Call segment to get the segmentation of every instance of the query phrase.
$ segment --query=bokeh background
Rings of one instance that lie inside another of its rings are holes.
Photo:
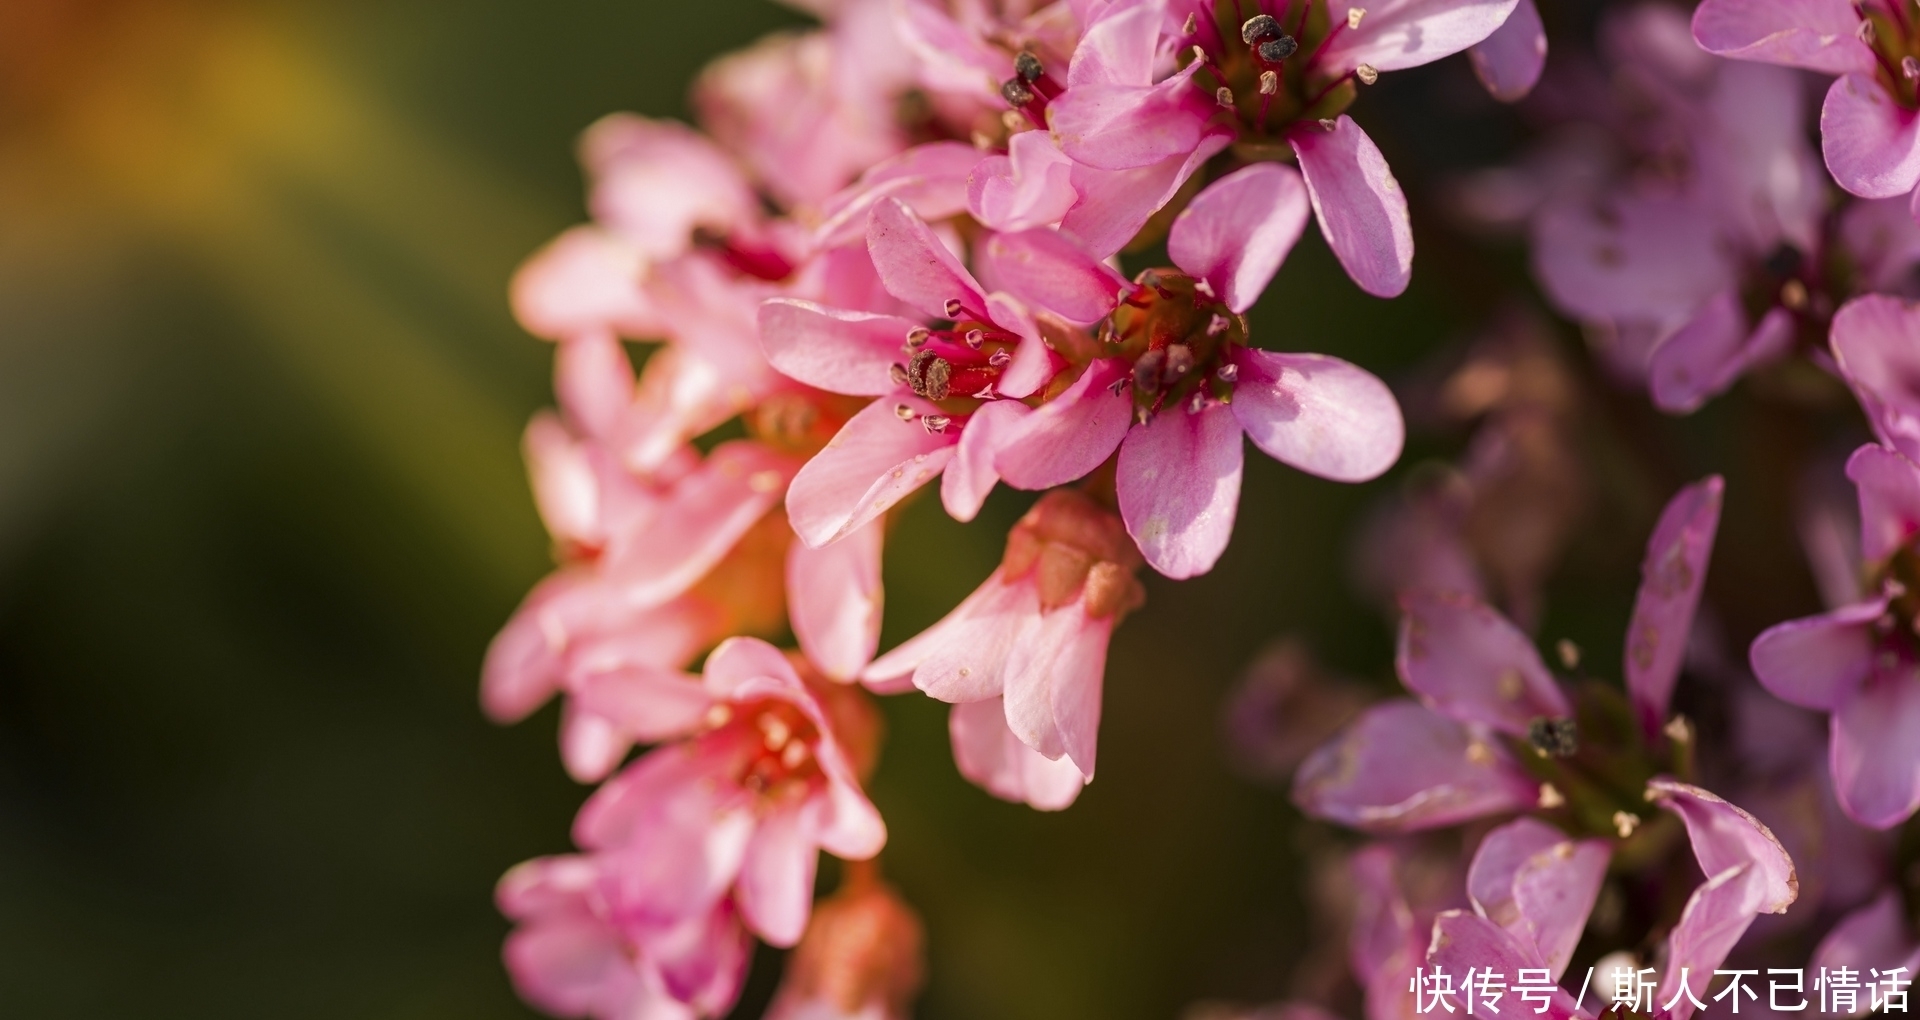
[[[613,109],[685,117],[684,87],[705,60],[803,16],[761,0],[462,0],[289,0],[285,2],[10,0],[0,4],[0,1013],[10,1017],[526,1018],[500,970],[492,883],[515,861],[568,849],[567,823],[586,794],[560,771],[552,708],[514,729],[492,727],[477,710],[477,669],[487,640],[550,560],[518,460],[519,429],[548,398],[549,350],[509,318],[504,285],[521,257],[583,214],[571,143],[581,127]],[[991,800],[953,772],[942,706],[914,695],[886,702],[890,736],[873,794],[892,827],[885,868],[929,922],[931,975],[923,1018],[1171,1018],[1197,999],[1261,1001],[1293,988],[1320,932],[1309,917],[1310,862],[1332,834],[1302,823],[1281,789],[1236,776],[1219,741],[1222,693],[1277,634],[1304,634],[1329,668],[1389,688],[1391,629],[1352,593],[1347,546],[1362,510],[1406,474],[1360,488],[1320,483],[1251,455],[1239,529],[1221,569],[1190,583],[1151,582],[1148,606],[1119,632],[1109,671],[1100,778],[1070,811],[1051,816]],[[1518,247],[1457,239],[1422,182],[1501,155],[1520,130],[1455,61],[1387,78],[1357,109],[1412,192],[1421,248],[1412,292],[1390,304],[1355,291],[1311,232],[1253,318],[1266,345],[1329,351],[1402,381],[1508,304],[1524,269]],[[1713,459],[1697,447],[1752,413],[1728,399],[1682,442],[1640,420],[1666,470],[1610,477],[1553,590],[1549,630],[1579,638],[1600,672],[1616,661],[1640,542],[1659,500]],[[887,644],[931,622],[989,573],[1025,498],[1002,491],[975,525],[958,526],[922,499],[889,540]],[[1722,542],[1790,547],[1789,536],[1731,504]],[[757,1015],[779,967],[763,950],[741,1015]],[[1458,448],[1459,435],[1418,437],[1408,461]],[[1785,603],[1806,589],[1795,557],[1780,555]]]

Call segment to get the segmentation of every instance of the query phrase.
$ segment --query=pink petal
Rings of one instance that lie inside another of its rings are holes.
[[[1655,404],[1668,413],[1686,414],[1696,410],[1710,398],[1726,390],[1749,369],[1787,354],[1790,349],[1796,325],[1790,312],[1778,307],[1770,308],[1749,336],[1746,327],[1746,317],[1735,291],[1725,291],[1711,299],[1698,315],[1656,347],[1649,361],[1649,384]]]
[[[754,944],[731,901],[723,901],[713,909],[665,927],[649,927],[640,950],[649,963],[659,968],[661,985],[673,999],[657,1020],[685,1020],[724,1015],[733,1007],[743,985]],[[606,1015],[623,1020],[655,1020],[655,1014],[643,1012],[611,1012]]]
[[[1168,253],[1179,268],[1208,282],[1217,297],[1237,312],[1245,312],[1259,297],[1305,228],[1310,203],[1298,171],[1276,163],[1256,163],[1217,180],[1201,192],[1175,220],[1168,239]]]
[[[582,434],[598,438],[612,437],[621,426],[636,398],[636,382],[632,364],[621,342],[609,333],[595,333],[575,337],[558,344],[555,354],[554,385],[560,408],[567,421]]]
[[[910,675],[915,685],[936,699],[957,703],[1000,697],[1007,655],[1026,618],[1038,614],[1038,598],[1032,584],[1004,582],[997,571],[935,625],[874,661],[862,675],[870,683]]]
[[[835,543],[816,549],[797,542],[789,546],[786,564],[786,580],[788,611],[797,643],[808,658],[830,679],[851,683],[872,658],[878,646],[882,599],[881,566],[883,524],[875,520]]]
[[[703,669],[703,683],[709,695],[715,698],[741,698],[742,689],[762,681],[772,681],[776,686],[792,692],[804,692],[804,685],[784,653],[767,642],[758,638],[739,636],[729,638],[716,647],[708,656]]]
[[[816,798],[807,805],[813,812],[811,823],[815,837],[822,848],[845,860],[867,860],[879,853],[886,843],[887,829],[877,809],[859,788],[843,755],[836,752],[830,755],[823,752],[819,759],[830,775],[825,801]]]
[[[1831,768],[1836,796],[1849,817],[1873,829],[1888,829],[1903,823],[1920,805],[1920,758],[1913,753],[1920,744],[1920,672],[1908,663],[1876,673],[1837,706],[1831,720]]]
[[[1665,328],[1690,319],[1709,299],[1734,285],[1737,277],[1709,210],[1697,202],[1668,195],[1628,191],[1615,194],[1596,205],[1571,200],[1548,204],[1533,224],[1533,269],[1555,304],[1573,316],[1594,320],[1631,320]]]
[[[1171,201],[1196,171],[1231,142],[1232,134],[1217,131],[1202,138],[1190,153],[1174,155],[1148,166],[1124,170],[1102,170],[1076,163],[1071,173],[1072,185],[1081,197],[1060,223],[1061,229],[1077,237],[1087,252],[1105,259],[1129,245],[1152,216]]]
[[[962,429],[955,453],[943,475],[942,486],[942,502],[951,517],[963,522],[974,519],[999,478],[993,463],[1010,436],[1018,435],[1021,422],[1032,413],[1031,409],[1015,400],[997,400],[982,404],[967,420]]]
[[[978,253],[981,275],[997,290],[1007,291],[1024,302],[1052,312],[1072,323],[1084,325],[1099,321],[1114,309],[1120,295],[1131,287],[1118,273],[1085,253],[1070,237],[1052,229],[1037,229],[1016,233],[993,233]]]
[[[1077,380],[1022,421],[1017,433],[1009,437],[994,461],[1002,479],[1019,489],[1040,490],[1071,482],[1094,470],[1113,454],[1128,431],[1134,409],[1129,391],[1114,392],[1113,385],[1129,376],[1129,366],[1115,358],[1092,362]]]
[[[1075,602],[1047,613],[1041,627],[1013,645],[1007,660],[1005,690],[1010,722],[1014,719],[1014,701],[1037,693],[1040,713],[1045,716],[1059,736],[1060,747],[1089,782],[1094,777],[1106,655],[1114,618],[1090,619],[1081,603]],[[1044,754],[1051,750],[1040,741],[1027,742]],[[1015,731],[1025,742],[1027,734],[1016,726]]]
[[[563,714],[562,757],[570,775],[578,782],[596,782],[611,772],[635,743],[650,743],[687,733],[696,727],[712,702],[696,678],[675,670],[636,666],[596,673],[575,683]]]
[[[522,440],[523,455],[527,463],[536,505],[549,532],[556,540],[590,547],[599,545],[602,539],[602,524],[600,516],[600,490],[591,459],[584,445],[576,441],[553,413],[541,412],[531,420]]]
[[[949,717],[949,730],[956,766],[963,776],[995,797],[1049,811],[1061,810],[1073,803],[1088,780],[1067,756],[1052,761],[1021,742],[1008,727],[1001,698],[954,704]]]
[[[693,243],[696,230],[705,229],[722,236],[754,223],[760,215],[760,203],[734,161],[706,136],[680,123],[615,113],[591,125],[581,139],[580,156],[591,180],[588,203],[595,220],[609,227],[650,261],[664,261],[684,253]]]
[[[1076,84],[1050,104],[1046,117],[1053,137],[1063,152],[1076,161],[1101,170],[1125,170],[1144,167],[1193,152],[1209,132],[1209,125],[1216,103],[1190,82],[1202,65],[1196,61],[1157,84],[1145,86],[1097,84]]]
[[[1627,689],[1643,728],[1651,739],[1665,723],[1673,689],[1683,660],[1719,522],[1725,483],[1717,475],[1682,489],[1669,501],[1649,539],[1626,641],[1625,663]]]
[[[495,901],[501,913],[516,921],[529,921],[544,915],[589,912],[588,899],[600,876],[600,870],[591,857],[580,855],[566,855],[532,859],[516,865],[503,875],[495,889]]]
[[[1710,877],[1740,866],[1750,866],[1758,881],[1753,909],[1762,912],[1783,913],[1798,895],[1798,882],[1793,863],[1773,833],[1747,812],[1704,789],[1664,778],[1656,778],[1648,783],[1648,798],[1678,815],[1686,826],[1694,854],[1703,873]]]
[[[1840,187],[1864,198],[1885,198],[1907,194],[1920,182],[1920,122],[1913,111],[1902,108],[1869,73],[1852,73],[1833,81],[1823,105],[1820,118],[1824,157],[1829,170]]]
[[[898,199],[925,221],[940,221],[967,210],[969,179],[982,159],[981,151],[964,142],[933,142],[913,147],[870,168],[855,183],[829,200],[821,209],[822,223],[815,229],[815,244],[821,248],[836,248],[858,239],[864,234],[871,209],[882,200]]]
[[[1560,978],[1577,946],[1605,878],[1610,856],[1609,845],[1600,839],[1562,843],[1555,848],[1535,855],[1523,864],[1514,877],[1514,899],[1539,954],[1549,965],[1551,977]]]
[[[1880,295],[1867,295],[1848,302],[1835,315],[1831,330],[1831,346],[1842,375],[1856,394],[1872,428],[1882,441],[1911,460],[1920,459],[1920,352],[1920,309],[1897,298]]]
[[[1330,131],[1311,124],[1289,134],[1289,140],[1296,153],[1322,233],[1349,276],[1366,292],[1381,297],[1395,297],[1404,291],[1410,279],[1413,243],[1405,195],[1374,143],[1350,118],[1341,114]]]
[[[1846,966],[1858,975],[1870,975],[1863,980],[1871,981],[1873,970],[1883,976],[1906,963],[1917,948],[1909,935],[1900,892],[1895,889],[1887,889],[1869,903],[1852,911],[1840,920],[1819,943],[1808,963],[1808,971],[1832,972]],[[1866,1015],[1869,1001],[1860,1001],[1856,1015]]]
[[[1435,917],[1431,944],[1426,959],[1426,967],[1458,975],[1489,969],[1504,976],[1509,981],[1516,981],[1522,969],[1539,969],[1547,962],[1524,940],[1485,918],[1463,910],[1447,910]],[[1504,1017],[1545,1016],[1555,1020],[1587,1017],[1570,992],[1554,986],[1548,1003],[1542,1008],[1519,999],[1516,985],[1510,985],[1495,1007],[1477,1002],[1476,1007],[1492,1015]],[[1550,973],[1558,973],[1549,966]]]
[[[1475,599],[1460,594],[1416,591],[1401,594],[1402,617],[1395,665],[1404,684],[1437,711],[1464,722],[1483,723],[1510,735],[1524,736],[1534,718],[1567,718],[1572,710],[1529,638],[1498,612]]]
[[[646,995],[643,984],[624,953],[620,938],[603,922],[583,915],[551,919],[521,927],[508,936],[502,955],[516,992],[528,1003],[548,1013],[561,1016],[585,1016],[597,1010],[625,1009],[631,999]],[[662,992],[654,991],[663,1007],[672,1001]]]
[[[1855,37],[1861,18],[1848,0],[1704,0],[1693,13],[1692,33],[1701,48],[1721,56],[1759,61],[1838,74],[1853,72],[1871,73],[1877,64],[1870,50]]]
[[[789,519],[801,540],[814,547],[825,545],[866,524],[943,470],[952,455],[957,437],[927,432],[918,419],[903,422],[895,412],[896,405],[907,406],[919,416],[942,413],[933,405],[913,397],[879,399],[854,416],[794,478],[787,495]]]
[[[1849,203],[1840,214],[1840,243],[1858,262],[1863,284],[1867,289],[1887,292],[1897,290],[1920,257],[1920,224],[1916,224],[1909,195],[1907,201],[1900,198]]]
[[[968,182],[968,208],[979,222],[997,231],[1019,231],[1056,224],[1070,212],[1079,196],[1071,181],[1075,163],[1058,149],[1046,131],[1023,131],[1008,140],[1008,155],[979,161]]]
[[[797,805],[784,805],[761,818],[747,850],[736,888],[737,902],[746,924],[768,943],[783,948],[796,944],[805,930],[810,913],[818,849],[802,833],[800,812]]]
[[[1165,9],[1153,3],[1113,4],[1088,24],[1074,53],[1068,71],[1069,88],[1085,85],[1116,85],[1144,87],[1152,84],[1159,55],[1159,42],[1167,15]]]
[[[779,502],[792,469],[790,461],[752,440],[735,440],[715,448],[695,472],[675,485],[668,499],[645,521],[643,534],[630,535],[618,545],[610,545],[602,568],[621,583],[625,597],[635,604],[658,602],[682,593],[706,574],[760,518]]]
[[[897,199],[887,198],[874,206],[868,225],[868,247],[875,266],[888,291],[928,317],[938,319],[949,318],[947,303],[958,300],[965,309],[977,316],[985,313],[987,303],[978,283],[928,225]]]
[[[1048,349],[1037,322],[1017,298],[1002,292],[995,292],[987,296],[988,318],[996,325],[1020,336],[1010,361],[993,387],[998,395],[1019,399],[1031,396],[1048,383],[1064,362]]]
[[[1503,927],[1510,927],[1524,919],[1514,898],[1514,881],[1521,868],[1534,856],[1569,842],[1562,830],[1536,818],[1523,817],[1495,828],[1483,837],[1472,858],[1467,877],[1468,895],[1476,911]]]
[[[1398,459],[1404,441],[1404,424],[1397,401],[1384,383],[1368,372],[1340,359],[1314,354],[1283,354],[1248,348],[1236,352],[1233,359],[1239,371],[1230,406],[1234,416],[1254,444],[1273,458],[1318,476],[1344,482],[1361,482],[1381,475]]]
[[[890,376],[891,366],[905,363],[903,348],[907,334],[922,324],[891,316],[828,308],[810,302],[781,298],[764,302],[759,311],[760,336],[768,361],[781,373],[815,388],[843,394],[877,396],[900,389]]]
[[[1547,40],[1539,14],[1533,0],[1519,0],[1507,20],[1488,37],[1470,48],[1469,57],[1476,75],[1491,95],[1501,102],[1512,103],[1524,98],[1539,80],[1547,55]]]
[[[1835,710],[1869,673],[1875,652],[1875,623],[1888,609],[1884,599],[1844,607],[1821,615],[1778,624],[1756,637],[1748,654],[1755,676],[1768,691],[1793,705],[1825,711]]]
[[[616,915],[644,924],[669,924],[713,909],[737,877],[754,826],[750,811],[737,804],[742,792],[731,784],[720,784],[702,755],[678,745],[656,749],[626,768],[591,797],[575,821],[575,840],[584,847],[607,850],[608,872],[605,893]],[[692,764],[674,763],[670,759],[688,759]]]
[[[1117,466],[1118,504],[1127,529],[1150,566],[1169,578],[1184,579],[1208,572],[1223,552],[1232,533],[1242,474],[1242,429],[1229,407],[1216,405],[1194,413],[1181,406],[1166,408],[1145,425],[1131,430],[1121,445]]]
[[[568,230],[528,259],[516,272],[509,289],[514,316],[527,331],[541,337],[556,340],[592,333],[610,332],[634,338],[660,337],[666,330],[658,312],[639,284],[646,268],[639,254],[596,227],[580,226]]]
[[[1343,73],[1364,62],[1383,72],[1419,66],[1461,51],[1488,38],[1508,20],[1516,5],[1515,0],[1369,0],[1361,3],[1340,0],[1329,7],[1330,21],[1337,25],[1347,23],[1350,9],[1361,8],[1366,12],[1358,28],[1337,32],[1314,65],[1331,73]]]
[[[1861,555],[1869,563],[1881,563],[1911,543],[1920,532],[1920,467],[1904,456],[1886,448],[1870,444],[1857,449],[1846,465],[1847,476],[1857,486],[1861,532]]]
[[[1309,815],[1371,832],[1408,832],[1454,825],[1465,820],[1529,808],[1537,801],[1538,785],[1515,765],[1498,743],[1473,737],[1465,727],[1410,700],[1392,700],[1368,709],[1340,738],[1311,754],[1296,773],[1292,793],[1294,802]]]

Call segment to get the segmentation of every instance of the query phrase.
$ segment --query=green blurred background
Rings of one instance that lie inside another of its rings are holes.
[[[594,0],[307,0],[255,3],[10,0],[0,6],[0,1014],[10,1017],[523,1017],[496,956],[506,925],[490,904],[493,881],[517,860],[568,849],[567,824],[586,792],[561,774],[552,708],[514,729],[494,728],[477,711],[477,669],[486,641],[549,561],[519,463],[518,430],[548,398],[549,348],[521,333],[507,314],[504,283],[520,258],[583,214],[571,143],[581,127],[612,109],[685,116],[684,87],[704,60],[802,16],[759,0],[669,4]],[[1217,740],[1220,695],[1274,634],[1299,631],[1343,671],[1389,682],[1391,631],[1350,593],[1344,544],[1361,509],[1390,486],[1334,487],[1250,455],[1241,524],[1221,569],[1185,585],[1159,581],[1114,644],[1099,779],[1069,812],[1049,816],[992,800],[957,777],[947,749],[944,707],[914,695],[886,703],[891,735],[872,793],[892,827],[885,868],[929,922],[931,978],[919,1015],[928,1018],[1166,1018],[1198,999],[1264,1000],[1284,994],[1316,933],[1305,911],[1309,830],[1277,790],[1234,778]],[[1416,203],[1422,252],[1413,293],[1391,304],[1360,296],[1310,235],[1254,318],[1264,344],[1342,354],[1390,377],[1481,320],[1517,267],[1453,248]],[[954,525],[930,499],[911,506],[888,548],[888,644],[931,622],[988,574],[1025,499],[1002,491],[974,526]],[[1504,129],[1457,62],[1381,88],[1362,114],[1391,117],[1393,95],[1467,103],[1497,149]],[[1378,136],[1405,181],[1472,148],[1414,108]],[[1579,589],[1602,662],[1625,615],[1631,575]],[[1631,564],[1653,501],[1637,496],[1623,522],[1587,536],[1592,557]],[[756,1016],[779,966],[764,952],[741,1012]]]

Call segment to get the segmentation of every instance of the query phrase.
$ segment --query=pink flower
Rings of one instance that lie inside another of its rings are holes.
[[[617,775],[591,797],[575,822],[575,842],[607,861],[605,892],[614,921],[630,930],[666,930],[714,910],[731,895],[747,928],[775,946],[792,946],[805,930],[811,906],[817,852],[822,848],[852,861],[875,855],[887,839],[884,823],[859,786],[854,758],[862,749],[842,743],[850,734],[830,720],[827,708],[777,649],[756,639],[734,637],[708,656],[703,685],[714,703],[702,731],[683,741],[656,748]]]
[[[1722,56],[1799,67],[1839,75],[1827,92],[1819,121],[1827,168],[1841,188],[1864,198],[1887,198],[1908,195],[1920,181],[1920,135],[1916,123],[1915,74],[1907,57],[1913,50],[1913,21],[1900,7],[1878,0],[1855,4],[1840,0],[1706,0],[1695,10],[1692,33],[1702,48]]]
[[[1835,315],[1831,335],[1832,352],[1843,376],[1855,393],[1872,429],[1882,442],[1909,460],[1920,460],[1920,391],[1915,391],[1914,369],[1920,366],[1920,358],[1914,351],[1915,340],[1920,338],[1920,310],[1905,301],[1881,295],[1868,295],[1849,302]]]
[[[766,1014],[767,1020],[906,1020],[924,978],[923,930],[919,919],[898,893],[865,869],[854,870],[835,894],[818,905],[804,937],[790,957],[781,986]]]
[[[1916,943],[1906,918],[1900,891],[1890,888],[1883,891],[1870,902],[1848,913],[1821,940],[1808,963],[1809,971],[1817,968],[1823,973],[1837,972],[1842,967],[1851,968],[1855,974],[1885,976],[1902,966],[1909,975],[1920,969],[1920,943]],[[1852,1015],[1862,1016],[1871,1011],[1871,1000],[1860,1003]]]
[[[1550,795],[1516,765],[1502,738],[1544,756],[1571,755],[1573,706],[1524,632],[1476,598],[1456,593],[1413,590],[1404,593],[1395,672],[1423,704],[1392,700],[1367,711],[1345,734],[1309,757],[1295,776],[1294,799],[1309,814],[1371,831],[1394,832],[1432,828],[1533,805],[1554,806],[1557,791]],[[1670,503],[1651,539],[1627,643],[1628,687],[1636,713],[1651,733],[1664,722],[1717,526],[1722,482],[1716,476],[1682,490]]]
[[[497,893],[500,910],[518,924],[504,945],[503,958],[517,991],[529,1003],[554,1016],[598,1020],[688,1020],[725,1014],[737,998],[749,959],[751,942],[729,902],[675,927],[634,936],[611,918],[604,894],[604,859],[584,856],[533,859],[514,868],[501,879]]]
[[[1117,622],[1143,602],[1144,594],[1134,574],[1140,563],[1116,516],[1074,489],[1047,492],[1011,532],[1001,565],[987,581],[939,623],[878,659],[863,674],[868,683],[882,684],[907,677],[925,693],[956,705],[951,721],[954,750],[963,774],[996,795],[1046,809],[1064,808],[1093,775],[1107,642]],[[1002,706],[1001,723],[992,719],[986,704]]]
[[[1849,817],[1880,830],[1900,824],[1920,806],[1920,766],[1910,751],[1920,736],[1920,670],[1909,635],[1915,612],[1911,601],[1920,579],[1912,575],[1914,535],[1920,534],[1920,468],[1897,450],[1871,445],[1858,449],[1847,464],[1847,475],[1858,487],[1863,557],[1874,586],[1870,598],[1821,615],[1780,624],[1757,636],[1749,652],[1754,674],[1771,693],[1792,704],[1830,713],[1830,766],[1837,798]]]
[[[1460,903],[1461,870],[1455,854],[1424,853],[1408,841],[1372,842],[1353,853],[1346,869],[1354,895],[1346,951],[1348,965],[1363,993],[1365,1020],[1411,1020],[1418,1015],[1409,988],[1417,968],[1424,964],[1436,914]]]

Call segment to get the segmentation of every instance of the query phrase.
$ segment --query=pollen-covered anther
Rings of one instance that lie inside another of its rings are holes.
[[[1234,106],[1235,102],[1232,90],[1225,86],[1222,86],[1216,89],[1216,100],[1219,106],[1226,108],[1230,108]]]
[[[903,364],[898,363],[894,363],[889,366],[888,374],[891,381],[897,385],[906,385],[908,381],[907,367]]]
[[[897,404],[894,409],[897,418],[903,421],[911,421],[916,417],[916,413],[909,405],[903,404]]]
[[[1003,349],[993,352],[988,359],[988,364],[993,367],[998,368],[1003,368],[1010,363],[1012,359],[1012,354],[1008,351]]]
[[[1611,818],[1616,832],[1621,839],[1629,838],[1637,829],[1642,821],[1638,815],[1621,810],[1617,810]]]
[[[1294,55],[1298,49],[1298,43],[1292,36],[1283,35],[1260,43],[1256,51],[1261,60],[1271,64],[1278,64]]]
[[[1025,107],[1033,103],[1035,96],[1028,83],[1016,77],[1008,79],[1002,84],[1000,92],[1004,100],[1011,106],[1017,109]]]
[[[1910,81],[1920,79],[1920,60],[1911,55],[1902,58],[1901,67],[1903,77]]]
[[[1214,373],[1216,379],[1223,383],[1231,383],[1236,382],[1239,370],[1237,365],[1232,363],[1226,363],[1219,366]]]
[[[1807,288],[1803,282],[1797,279],[1789,279],[1782,285],[1779,296],[1781,304],[1791,311],[1802,311],[1808,306],[1810,297]],[[1915,59],[1908,56],[1908,60]]]
[[[1194,355],[1191,347],[1185,344],[1171,344],[1165,350],[1165,363],[1163,369],[1163,380],[1170,385],[1187,375],[1194,367]]]
[[[1377,82],[1379,75],[1378,71],[1371,65],[1362,63],[1355,68],[1354,75],[1362,84],[1372,85]]]
[[[1197,17],[1194,13],[1189,12],[1182,27],[1182,34],[1189,36],[1194,35],[1197,31],[1198,24]]]
[[[915,354],[907,367],[908,385],[917,396],[936,401],[945,399],[951,391],[952,364],[936,352],[929,350],[922,350]]]
[[[950,298],[944,304],[944,312],[949,319],[956,319],[964,312],[965,308],[964,302],[958,298]]]
[[[1041,78],[1044,73],[1044,68],[1038,56],[1031,51],[1023,50],[1015,56],[1013,64],[1016,75],[1026,82],[1034,82]]]
[[[931,335],[931,331],[925,327],[916,327],[908,332],[905,342],[908,348],[915,348],[927,342]]]
[[[1360,25],[1367,13],[1366,9],[1358,7],[1353,7],[1348,10],[1346,19],[1348,30],[1356,30]]]
[[[1259,81],[1259,90],[1262,95],[1269,96],[1277,94],[1279,83],[1277,73],[1271,70],[1261,73]]]
[[[940,434],[945,432],[951,423],[951,417],[941,414],[929,414],[922,417],[921,421],[925,431],[931,434]]]
[[[979,350],[984,344],[985,336],[984,331],[976,328],[968,331],[964,335],[964,341],[968,347],[975,350]]]
[[[1876,38],[1876,30],[1872,21],[1868,20],[1862,20],[1856,30],[1856,37],[1865,45],[1872,46]]]
[[[1215,312],[1210,318],[1205,334],[1210,337],[1217,337],[1225,333],[1231,327],[1231,320]]]
[[[1283,31],[1278,21],[1273,16],[1263,13],[1250,18],[1243,23],[1241,35],[1244,43],[1251,47],[1261,41],[1281,35]]]
[[[1570,718],[1548,718],[1542,717],[1530,721],[1527,734],[1529,743],[1539,756],[1559,758],[1568,757],[1578,752],[1577,724]]]

